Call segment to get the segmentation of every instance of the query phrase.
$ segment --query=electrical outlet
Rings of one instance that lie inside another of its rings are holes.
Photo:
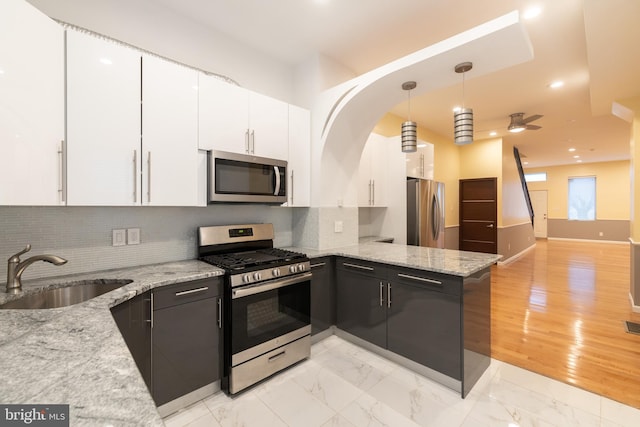
[[[127,236],[127,244],[130,245],[135,245],[140,244],[140,229],[138,228],[131,228],[126,230]]]
[[[124,229],[113,229],[112,232],[112,246],[123,246],[127,244],[126,241],[126,230]]]
[[[334,224],[334,232],[337,233],[342,233],[343,231],[343,221],[335,221]]]
[[[601,230],[599,233],[600,238],[601,236],[602,238],[604,234]]]

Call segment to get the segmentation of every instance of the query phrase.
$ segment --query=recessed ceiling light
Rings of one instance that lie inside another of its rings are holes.
[[[581,157],[579,155],[575,155],[574,154],[573,158],[577,159]]]
[[[108,58],[100,58],[100,62],[105,65],[112,65],[112,61]]]
[[[529,163],[530,162],[526,161],[522,163],[525,165],[528,165]]]
[[[418,148],[422,148],[426,147],[426,144],[417,144],[417,145]]]
[[[582,160],[577,160],[577,163],[582,163]]]
[[[460,106],[456,106],[453,108],[453,112],[456,113],[460,111],[461,109],[461,107]]]
[[[555,81],[549,84],[549,87],[553,89],[556,89],[564,86],[564,82],[559,80],[557,81]]]
[[[523,16],[523,18],[527,20],[532,19],[540,15],[542,11],[542,9],[538,6],[532,6],[524,11]]]
[[[576,150],[576,148],[569,148],[568,151],[571,152],[575,152]]]
[[[497,134],[497,132],[496,131],[492,131],[488,134],[491,136],[496,136]]]

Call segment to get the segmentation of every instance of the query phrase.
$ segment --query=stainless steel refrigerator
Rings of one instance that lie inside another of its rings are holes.
[[[444,183],[423,179],[407,178],[407,244],[410,245],[440,248],[444,248],[444,228],[445,224],[444,217]]]

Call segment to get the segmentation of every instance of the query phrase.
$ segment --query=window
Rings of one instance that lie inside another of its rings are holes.
[[[595,220],[596,181],[596,177],[581,177],[577,178],[569,178],[568,199],[568,220]]]
[[[547,178],[547,176],[546,172],[540,172],[538,173],[529,173],[525,174],[525,181],[528,182],[546,182]]]

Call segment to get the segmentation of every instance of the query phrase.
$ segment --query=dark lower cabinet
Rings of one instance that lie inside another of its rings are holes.
[[[315,335],[330,328],[331,326],[336,324],[335,277],[334,261],[333,257],[324,257],[311,260],[311,269],[312,273],[311,286],[311,334]]]
[[[402,271],[392,271],[388,285],[390,302],[387,314],[387,349],[393,352],[458,380],[462,379],[461,356],[461,316],[460,295],[446,293],[460,287],[454,283],[446,283],[447,279]]]
[[[159,406],[216,381],[220,379],[222,367],[222,278],[211,278],[162,287],[143,294],[113,308],[112,313],[154,399],[155,403]],[[138,313],[143,313],[139,322]]]
[[[386,286],[386,270],[378,264],[357,260],[338,258],[336,262],[336,283],[337,301],[336,324],[338,328],[369,342],[386,349],[387,329],[387,319],[385,298]]]

